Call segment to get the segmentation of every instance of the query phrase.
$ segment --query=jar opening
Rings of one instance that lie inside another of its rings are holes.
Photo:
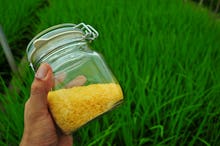
[[[32,39],[28,45],[26,50],[28,58],[28,59],[33,70],[34,70],[33,63],[36,59],[38,57],[43,56],[47,53],[65,44],[67,44],[71,42],[80,42],[78,41],[86,42],[90,42],[96,38],[97,38],[99,34],[98,33],[92,26],[81,23],[77,25],[75,24],[65,23],[67,24],[61,24],[54,26],[51,27],[41,32]]]

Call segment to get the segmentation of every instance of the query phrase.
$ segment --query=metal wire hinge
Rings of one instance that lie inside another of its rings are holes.
[[[77,25],[73,28],[77,28],[83,31],[85,34],[84,38],[88,40],[93,40],[99,36],[99,34],[92,26],[84,24],[85,23],[81,23]]]

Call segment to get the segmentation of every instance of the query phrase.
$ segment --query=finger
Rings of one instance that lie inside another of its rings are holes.
[[[71,135],[62,135],[60,136],[58,142],[59,140],[58,145],[59,146],[72,146],[73,144],[73,139]]]
[[[85,76],[81,75],[78,76],[73,80],[69,82],[66,86],[66,88],[70,88],[76,86],[80,86],[84,85],[87,80]]]
[[[60,84],[62,84],[62,83],[66,77],[66,73],[63,72],[54,77],[55,82],[55,86],[56,86]]]
[[[36,74],[35,73],[35,78],[32,84],[31,89],[31,94],[29,100],[29,104],[33,105],[32,106],[32,109],[37,111],[39,110],[46,109],[47,107],[47,95],[48,93],[51,89],[53,85],[53,83],[52,76],[53,76],[51,67],[47,64],[43,63],[39,68]]]

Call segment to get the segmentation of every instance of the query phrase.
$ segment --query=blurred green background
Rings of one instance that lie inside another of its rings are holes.
[[[94,49],[102,54],[123,88],[125,100],[122,106],[85,126],[73,134],[75,145],[100,145],[135,146],[156,145],[183,146],[187,145],[210,146],[220,146],[220,140],[220,40],[220,21],[217,8],[219,1],[195,1],[199,3],[183,0],[119,0],[106,1],[102,0],[68,0],[64,1],[58,0],[23,0],[17,1],[13,0],[7,1],[0,0],[0,22],[6,35],[18,66],[22,75],[11,74],[1,47],[0,54],[0,63],[1,67],[0,74],[0,145],[18,145],[23,132],[23,116],[24,104],[29,96],[30,87],[34,74],[30,69],[27,62],[19,63],[25,54],[25,50],[28,43],[36,34],[50,26],[62,23],[73,23],[77,24],[81,22],[92,25],[101,35],[91,44]]]

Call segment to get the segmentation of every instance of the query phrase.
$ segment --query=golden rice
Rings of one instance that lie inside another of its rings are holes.
[[[62,89],[54,91],[49,92],[48,97],[48,101],[50,109],[51,112],[57,124],[62,130],[64,133],[68,134],[76,130],[80,127],[96,117],[102,114],[112,108],[116,104],[123,99],[123,94],[120,85],[114,83],[110,83],[108,84],[92,84],[87,86],[83,86],[73,87],[69,89]]]

